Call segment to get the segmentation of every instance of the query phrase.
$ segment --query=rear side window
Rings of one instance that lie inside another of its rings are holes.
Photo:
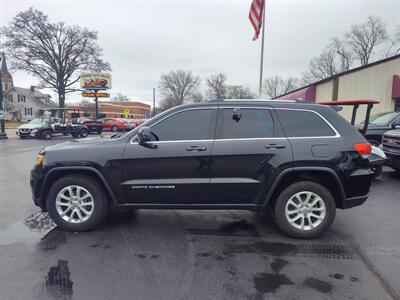
[[[272,117],[270,111],[267,109],[258,109],[240,108],[236,109],[223,109],[223,119],[221,139],[254,138],[266,138],[274,136],[274,125]]]
[[[197,110],[192,110],[180,112],[171,116],[151,127],[151,129],[156,141],[168,141],[191,140],[202,140],[210,138],[215,128],[215,124],[217,109],[195,109]]]
[[[282,125],[287,137],[316,137],[335,136],[335,133],[329,125],[318,115],[312,112],[307,111],[295,110],[287,110],[277,109],[276,111],[282,124]]]

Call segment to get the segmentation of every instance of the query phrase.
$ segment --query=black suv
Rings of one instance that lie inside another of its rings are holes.
[[[44,211],[48,211],[51,217],[60,228],[71,231],[83,231],[93,228],[104,219],[110,204],[135,208],[182,209],[241,209],[261,212],[270,211],[277,226],[288,235],[299,238],[315,237],[328,229],[334,220],[336,208],[345,209],[362,204],[368,197],[371,179],[368,157],[372,147],[359,132],[329,107],[292,101],[216,101],[175,107],[155,117],[136,129],[110,139],[80,140],[47,147],[38,154],[35,167],[31,172],[31,184],[34,201]]]
[[[396,130],[387,131],[384,135],[382,139],[382,149],[385,153],[389,160],[386,164],[398,172],[400,172],[400,129],[396,129]]]
[[[376,146],[380,145],[383,135],[387,131],[398,128],[400,128],[400,112],[386,112],[382,113],[379,113],[372,116],[371,117],[369,122],[367,131],[365,133],[367,140],[372,144]],[[359,130],[363,129],[364,125],[362,122],[359,126]]]

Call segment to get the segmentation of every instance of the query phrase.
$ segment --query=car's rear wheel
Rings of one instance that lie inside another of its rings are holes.
[[[325,232],[331,225],[335,217],[336,211],[336,206],[335,201],[328,189],[317,183],[309,181],[300,181],[292,184],[285,188],[279,195],[274,204],[273,213],[274,222],[283,232],[292,237],[305,239],[308,238],[313,238]]]
[[[80,175],[67,176],[60,179],[53,184],[50,190],[46,203],[49,214],[53,221],[62,229],[68,231],[85,231],[94,228],[103,221],[106,216],[108,208],[108,201],[103,187],[95,180],[89,177]]]
[[[114,125],[111,127],[111,129],[113,132],[117,132],[118,131],[118,127]]]
[[[84,129],[81,129],[79,134],[80,136],[80,137],[84,138],[88,136],[89,132],[87,129],[83,128]]]
[[[42,132],[40,136],[42,137],[40,138],[47,140],[51,139],[52,136],[51,131],[47,130],[46,130]]]

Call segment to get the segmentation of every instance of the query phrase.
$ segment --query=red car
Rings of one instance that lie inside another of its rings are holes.
[[[89,130],[89,132],[95,132],[99,134],[101,134],[102,130],[103,130],[104,126],[103,122],[99,121],[95,121],[97,120],[93,118],[81,117],[76,120],[77,123],[80,124],[87,126]]]
[[[129,127],[127,123],[121,120],[113,118],[104,118],[106,119],[101,119],[104,125],[104,130],[110,130],[114,132],[119,131],[124,131],[128,129],[129,129]]]

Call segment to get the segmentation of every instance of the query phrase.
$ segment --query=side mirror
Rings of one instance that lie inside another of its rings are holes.
[[[232,119],[236,121],[237,122],[239,122],[242,116],[241,110],[238,108],[234,108],[233,113]]]
[[[393,125],[392,123],[392,127],[391,125],[392,129],[400,129],[400,123],[394,123]]]
[[[147,142],[151,141],[152,133],[151,134],[151,129],[148,127],[141,127],[138,132],[138,140],[139,144],[145,144]]]

